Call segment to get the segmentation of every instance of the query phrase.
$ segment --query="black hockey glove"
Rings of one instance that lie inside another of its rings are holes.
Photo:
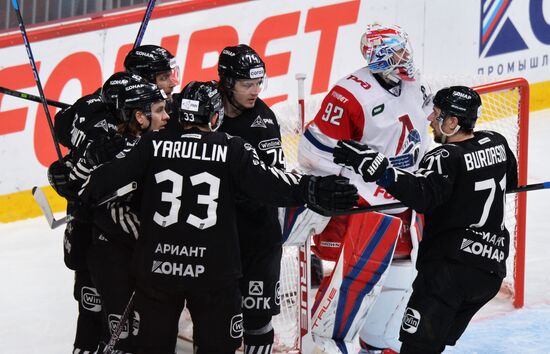
[[[349,209],[357,205],[358,197],[357,187],[349,183],[349,179],[342,177],[333,175],[322,177],[318,176],[304,175],[300,181],[300,185],[304,201],[310,209],[324,215],[324,211],[331,211]]]
[[[372,149],[367,146],[352,140],[339,140],[333,152],[334,162],[345,167],[353,169],[356,173],[360,174],[365,182],[373,182],[381,178],[389,164],[388,159],[382,154]]]
[[[77,193],[72,190],[69,176],[71,169],[64,161],[55,160],[49,167],[47,171],[48,180],[50,184],[57,194],[67,199],[74,199],[77,197]]]
[[[126,140],[120,135],[116,134],[114,135],[105,135],[101,136],[93,141],[89,144],[86,150],[86,160],[93,166],[97,166],[113,160],[117,154],[123,150],[126,146]]]

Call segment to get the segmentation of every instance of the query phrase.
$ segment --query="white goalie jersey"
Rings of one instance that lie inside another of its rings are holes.
[[[384,204],[396,201],[383,188],[373,183],[369,184],[364,183],[360,176],[332,162],[332,151],[338,140],[347,139],[355,140],[368,145],[388,157],[393,166],[413,171],[417,169],[421,158],[430,146],[427,117],[431,111],[431,96],[426,86],[422,85],[419,79],[408,81],[403,80],[389,92],[381,85],[367,68],[362,68],[338,81],[324,99],[320,109],[314,119],[307,128],[299,144],[298,158],[301,168],[309,173],[320,174],[340,174],[349,178],[357,187],[361,196],[371,205]]]

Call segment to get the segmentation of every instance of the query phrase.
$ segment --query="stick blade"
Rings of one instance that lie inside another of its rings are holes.
[[[41,189],[35,186],[32,189],[32,194],[34,199],[42,211],[51,229],[52,228],[55,221],[52,211],[45,195]]]

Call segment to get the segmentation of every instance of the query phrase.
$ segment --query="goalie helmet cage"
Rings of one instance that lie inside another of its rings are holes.
[[[281,313],[273,318],[273,325],[275,329],[275,343],[273,353],[311,353],[312,345],[310,334],[310,311],[314,296],[310,283],[310,256],[309,241],[303,246],[285,246],[281,262],[280,299]],[[505,136],[518,161],[518,185],[527,185],[527,161],[529,105],[529,84],[524,78],[518,78],[485,84],[473,87],[482,97],[482,112],[476,123],[476,130],[494,130]],[[506,211],[506,225],[510,233],[510,253],[507,263],[508,275],[505,281],[513,290],[512,303],[515,308],[523,307],[524,299],[526,193],[507,194]],[[306,123],[313,118],[319,109],[324,95],[309,96],[304,102],[301,92],[298,92],[298,102],[282,102],[271,107],[277,116],[280,126],[286,160],[288,169],[297,168],[297,151],[299,139],[304,126],[301,116]],[[191,339],[190,321],[180,320],[180,338]],[[299,91],[303,85],[304,75],[297,75]],[[331,264],[324,262],[325,267],[330,268]],[[438,87],[448,86],[450,81]],[[189,316],[184,313],[182,319]]]

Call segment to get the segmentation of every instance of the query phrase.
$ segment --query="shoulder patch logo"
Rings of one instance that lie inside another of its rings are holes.
[[[104,119],[100,121],[93,126],[97,128],[102,128],[106,131],[108,131],[108,125],[106,120]]]
[[[251,127],[256,128],[267,128],[262,118],[258,115],[257,117],[252,124]]]
[[[371,114],[373,117],[383,112],[385,107],[384,103],[379,105],[374,107],[372,110]]]

